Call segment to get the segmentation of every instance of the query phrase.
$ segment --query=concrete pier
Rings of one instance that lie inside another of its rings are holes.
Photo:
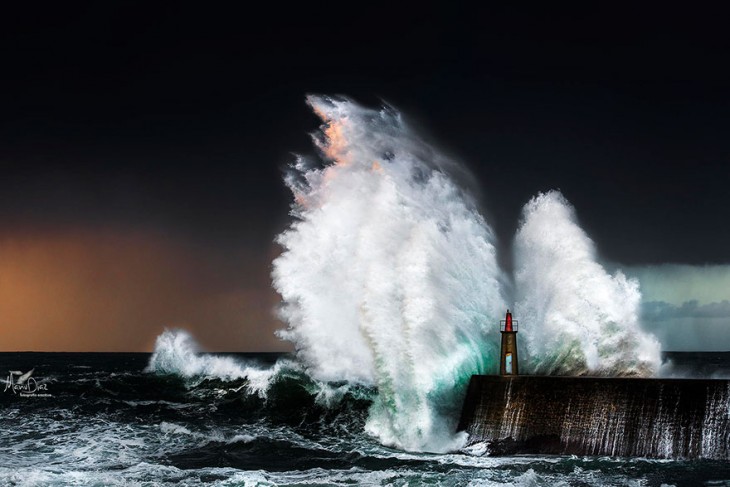
[[[484,442],[491,455],[525,453],[597,455],[663,458],[697,458],[730,459],[730,381],[722,380],[609,378],[536,376],[473,376],[469,385],[458,430],[469,432],[469,445]]]

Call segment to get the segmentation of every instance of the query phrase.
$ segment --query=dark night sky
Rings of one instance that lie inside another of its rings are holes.
[[[276,233],[285,227],[290,197],[280,177],[293,152],[312,152],[308,134],[318,123],[303,102],[305,93],[344,94],[371,106],[385,100],[398,108],[433,142],[471,168],[486,212],[503,243],[511,240],[522,205],[538,191],[559,188],[576,207],[581,222],[605,258],[628,265],[728,263],[730,207],[725,200],[730,179],[730,108],[727,18],[721,11],[576,7],[570,8],[415,6],[334,3],[329,6],[301,3],[295,8],[272,2],[264,10],[200,3],[100,2],[69,5],[4,6],[0,19],[0,233],[3,241],[54,242],[62,235],[93,249],[87,235],[150,235],[186,249],[182,254],[216,255],[190,272],[207,287],[258,292],[273,303],[267,277]],[[231,342],[244,349],[253,335],[244,333]],[[227,348],[223,339],[209,342],[212,348]],[[153,313],[149,319],[168,320],[166,313]],[[150,341],[125,347],[148,348]],[[16,346],[33,347],[32,340]]]

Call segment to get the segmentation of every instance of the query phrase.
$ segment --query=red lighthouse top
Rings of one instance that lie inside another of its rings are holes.
[[[500,326],[502,332],[517,332],[517,326],[518,322],[512,320],[512,315],[508,309],[506,313],[505,319],[501,321],[501,328]]]

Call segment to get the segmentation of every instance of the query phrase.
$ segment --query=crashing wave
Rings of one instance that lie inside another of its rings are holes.
[[[495,235],[466,192],[450,176],[463,170],[419,138],[394,109],[370,110],[347,99],[311,96],[307,102],[324,123],[313,136],[320,158],[298,158],[285,180],[294,195],[291,226],[276,238],[284,251],[273,261],[272,282],[282,298],[281,316],[288,326],[278,334],[296,345],[298,363],[279,361],[271,370],[248,366],[230,358],[198,354],[191,338],[183,332],[165,332],[158,340],[149,370],[202,380],[207,376],[230,380],[245,379],[259,396],[267,398],[272,385],[293,372],[296,384],[322,405],[336,404],[354,393],[372,401],[365,429],[384,444],[407,450],[440,452],[456,450],[464,445],[465,435],[454,433],[465,388],[472,374],[497,373],[500,337],[495,328],[511,300],[509,279],[497,264]],[[638,282],[618,272],[610,275],[598,261],[593,243],[577,223],[573,209],[558,191],[538,195],[527,204],[515,240],[515,314],[530,332],[519,335],[523,370],[540,374],[650,375],[659,366],[659,344],[653,336],[640,330]]]
[[[493,371],[499,346],[492,327],[505,308],[504,277],[496,261],[495,236],[470,199],[448,176],[454,164],[416,136],[394,109],[369,110],[346,99],[308,97],[309,104],[324,123],[314,139],[322,154],[319,162],[300,158],[286,180],[296,199],[292,210],[296,220],[277,240],[285,251],[274,261],[273,282],[283,301],[282,316],[289,327],[280,335],[296,344],[298,356],[317,380],[347,380],[376,386],[378,391],[366,428],[383,443],[409,450],[446,451],[459,447],[464,438],[453,433],[464,389],[471,375]]]
[[[558,191],[551,191],[534,197],[524,208],[522,222],[515,238],[516,288],[517,292],[516,309],[522,321],[529,324],[529,331],[521,337],[525,354],[523,361],[525,369],[533,373],[575,375],[583,374],[602,375],[653,375],[661,364],[659,343],[652,335],[641,330],[640,319],[641,294],[638,281],[627,278],[620,270],[610,275],[598,261],[594,244],[577,223],[574,209]]]

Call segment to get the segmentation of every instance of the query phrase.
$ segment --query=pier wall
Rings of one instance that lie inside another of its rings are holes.
[[[720,380],[609,378],[523,376],[473,376],[468,387],[459,428],[469,433],[469,445],[484,442],[491,455],[525,453],[599,455],[663,458],[699,458],[730,459],[730,381]]]

